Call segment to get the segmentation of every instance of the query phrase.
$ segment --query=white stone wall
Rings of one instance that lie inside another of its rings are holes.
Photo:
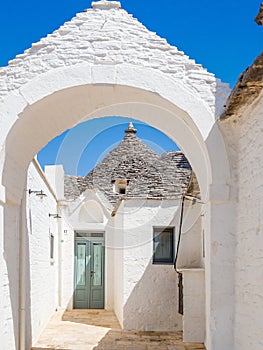
[[[123,242],[124,244],[123,229],[123,215],[116,215],[113,220],[114,230],[114,241],[113,239],[114,245],[114,310],[117,317],[122,328],[124,325],[124,316],[123,307],[124,303],[123,301],[124,297],[123,292],[124,294],[124,266],[123,261],[124,257]]]
[[[263,258],[263,159],[263,140],[262,136],[263,126],[263,94],[253,106],[248,106],[241,117],[233,117],[221,123],[227,137],[229,149],[231,153],[233,161],[233,170],[238,186],[238,192],[236,193],[238,204],[237,210],[236,245],[236,267],[235,290],[235,349],[245,350],[250,349],[261,350],[263,347],[263,324],[262,320],[263,316],[263,274],[262,270]]]
[[[202,204],[198,203],[198,200],[194,205],[191,200],[186,199],[185,201],[183,217],[182,233],[181,237],[180,248],[178,256],[178,268],[195,268],[204,267],[203,249],[202,226]]]
[[[198,342],[203,343],[205,338],[205,282],[204,269],[192,268],[194,269],[186,269],[182,270],[183,276],[183,284],[184,296],[183,307],[184,311],[183,320],[183,342]]]
[[[36,341],[40,333],[47,323],[49,319],[59,306],[58,293],[58,287],[59,252],[58,249],[59,244],[58,227],[58,220],[48,216],[50,212],[52,214],[57,213],[57,203],[49,187],[41,175],[41,170],[31,163],[29,167],[27,188],[33,190],[42,190],[47,196],[42,199],[33,194],[27,195],[27,235],[29,246],[29,258],[27,264],[27,274],[29,277],[30,308],[27,304],[27,312],[31,312],[27,316],[27,331],[30,331],[33,343]],[[50,257],[50,236],[51,232],[54,236],[54,261]]]
[[[177,312],[177,274],[175,273],[173,265],[152,265],[153,247],[153,226],[176,226],[177,222],[173,219],[179,205],[178,201],[171,202],[153,201],[145,201],[145,203],[138,201],[129,201],[124,204],[123,210],[125,211],[124,222],[124,262],[124,329],[138,330],[143,331],[173,331],[182,330],[181,317]]]
[[[115,260],[114,262],[115,258],[114,251],[115,253],[114,244],[114,237],[115,233],[114,228],[114,219],[112,216],[109,220],[105,229],[105,309],[110,310],[114,310],[114,288],[115,268],[115,264],[114,266]]]
[[[204,69],[146,29],[123,10],[90,10],[86,13],[79,14],[74,20],[42,40],[17,59],[10,63],[9,67],[0,68],[0,89],[1,99],[4,103],[0,105],[1,146],[0,163],[1,172],[0,199],[5,211],[2,224],[6,240],[10,232],[17,238],[19,229],[17,222],[19,215],[19,206],[27,165],[37,151],[56,135],[82,120],[83,116],[127,115],[135,117],[147,122],[167,133],[181,146],[191,163],[197,175],[202,191],[208,193],[208,186],[212,183],[210,194],[212,200],[228,200],[228,166],[223,142],[214,120],[214,109],[217,115],[225,102],[228,89]],[[209,322],[207,326],[208,349],[219,349],[223,338],[218,330],[214,331],[215,322],[225,335],[225,344],[231,344],[233,319],[222,320],[221,313],[220,295],[226,287],[214,277],[222,261],[221,256],[211,255],[207,261],[210,270],[207,276],[207,309]],[[3,268],[1,280],[7,306],[4,313],[4,325],[3,338],[12,344],[8,348],[13,349],[14,340],[17,336],[17,278],[12,279],[7,273],[5,255],[0,254],[1,264]],[[218,223],[222,212],[227,215],[229,211],[227,206],[221,211],[214,205],[211,222],[207,229],[207,246],[209,250],[221,233]],[[232,214],[229,214],[223,225],[221,239],[225,242],[232,232],[229,228]],[[232,252],[230,244],[220,242],[220,247],[225,256]],[[142,99],[141,104],[127,106],[123,103],[126,97],[129,92],[128,102]],[[154,98],[138,90],[134,91],[128,87],[134,87],[155,93]],[[9,248],[17,253],[15,242],[9,242]],[[231,297],[232,287],[224,294]],[[18,205],[13,211],[11,207],[15,201]],[[8,302],[10,289],[13,295]],[[149,104],[142,106],[146,99]],[[62,100],[56,99],[63,94]],[[93,84],[84,87],[78,85]],[[218,303],[214,303],[213,295]],[[233,278],[229,272],[229,279]]]
[[[55,69],[72,65],[77,65],[87,61],[91,65],[119,65],[124,63],[152,68],[162,72],[170,78],[186,84],[191,92],[197,94],[214,112],[215,108],[215,95],[217,95],[217,115],[219,115],[229,90],[228,86],[222,83],[199,64],[168,44],[166,40],[151,32],[124,10],[112,8],[107,10],[95,9],[89,9],[85,12],[77,14],[74,19],[66,23],[55,32],[42,39],[10,62],[8,67],[0,68],[0,99],[12,91],[17,89],[40,74]]]
[[[74,230],[68,222],[67,217],[63,213],[62,208],[59,208],[62,216],[59,244],[60,254],[60,267],[59,276],[60,280],[59,297],[59,306],[64,309],[73,309],[74,278]]]
[[[118,242],[115,241],[116,246],[123,246],[123,250],[116,251],[115,274],[118,273],[115,277],[115,281],[118,279],[118,285],[121,281],[120,275],[123,276],[122,286],[117,287],[115,282],[115,310],[123,308],[123,325],[124,329],[130,329],[140,331],[176,331],[182,329],[182,318],[177,312],[178,305],[177,296],[177,275],[174,269],[173,265],[160,265],[152,264],[153,248],[153,226],[175,226],[176,241],[178,237],[178,230],[180,201],[148,201],[130,200],[123,203],[117,213],[116,217],[119,221],[119,225],[123,225],[123,231],[120,230],[117,236]],[[197,264],[197,257],[200,257],[200,242],[196,246],[194,241],[192,247],[188,244],[184,244],[184,249],[190,249],[184,252],[185,260]],[[191,230],[194,226],[190,225],[190,211],[188,218],[189,222],[187,235],[191,235]],[[123,296],[122,305],[119,293],[120,288],[123,288]],[[196,227],[193,231],[193,239],[196,235]],[[116,272],[116,267],[121,271]],[[193,258],[189,257],[193,254]]]
[[[11,203],[7,203],[3,206],[0,206],[1,210],[0,213],[1,217],[4,217],[3,224],[4,222],[4,231],[0,241],[1,252],[0,257],[0,270],[2,274],[0,281],[0,341],[2,349],[15,349],[18,343],[18,329],[19,289],[19,262],[19,230],[20,214],[19,207]],[[8,216],[5,214],[8,210]]]

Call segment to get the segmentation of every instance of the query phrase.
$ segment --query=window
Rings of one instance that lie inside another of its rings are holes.
[[[54,258],[54,236],[51,232],[50,237],[50,259],[53,260]]]
[[[113,189],[115,193],[124,194],[126,193],[126,189],[129,181],[124,179],[120,180],[116,180],[114,183],[114,187]]]
[[[154,228],[153,231],[153,264],[172,264],[174,261],[174,228],[168,227],[164,228]]]
[[[126,193],[126,189],[124,188],[119,188],[119,193],[121,194],[125,194]]]
[[[102,237],[102,238],[104,237],[104,233],[102,232],[89,232],[81,231],[76,231],[75,233],[77,238],[78,237]]]

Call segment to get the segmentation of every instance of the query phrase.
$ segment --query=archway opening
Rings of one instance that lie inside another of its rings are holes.
[[[178,146],[169,139],[162,140],[163,134],[147,125],[134,123],[135,128],[128,130],[129,118],[97,118],[96,123],[102,122],[102,131],[98,129],[98,135],[92,134],[90,139],[87,131],[94,120],[80,124],[67,132],[59,146],[55,144],[56,152],[56,160],[59,165],[65,159],[66,165],[70,165],[73,173],[82,169],[82,157],[85,164],[84,177],[74,176],[67,172],[65,186],[65,200],[58,190],[54,191],[63,204],[59,211],[67,222],[62,224],[62,232],[67,231],[66,236],[74,237],[75,231],[77,248],[80,250],[75,259],[81,260],[79,256],[83,245],[92,243],[95,237],[105,238],[105,308],[114,309],[123,327],[134,330],[163,331],[179,331],[182,326],[182,317],[177,314],[178,301],[177,280],[173,265],[178,242],[181,196],[190,186],[191,173],[190,166],[178,150]],[[184,210],[184,221],[178,267],[182,269],[204,268],[201,243],[201,204],[193,203],[192,192],[187,198],[188,202]],[[111,139],[106,144],[107,151],[112,150],[111,156],[105,156],[104,148],[96,163],[103,163],[100,169],[88,169],[86,162],[90,154],[82,156],[87,150],[96,153],[91,144],[101,143],[107,137],[107,130],[118,137]],[[152,249],[158,249],[159,239],[163,234],[161,228],[166,232],[170,231],[172,246],[166,247],[173,250],[171,261],[155,262]],[[64,303],[63,307],[91,308],[92,300],[88,303],[83,300],[83,285],[79,293],[74,289],[73,303],[71,299],[73,287],[66,290],[70,283],[64,289],[61,285]],[[128,190],[136,190],[132,196],[122,198],[122,206],[110,196],[118,196],[116,192],[116,181],[125,181]],[[61,169],[48,166],[45,173],[49,182],[59,188],[64,181],[61,175]],[[60,268],[61,271],[74,271],[72,250],[66,261],[66,266]],[[87,274],[85,268],[80,275],[74,267],[77,283],[84,283],[83,274]],[[153,318],[153,307],[162,301],[161,305]],[[74,136],[77,137],[77,151],[71,152],[74,147]],[[120,266],[125,271],[126,279],[121,279]],[[155,290],[151,300],[147,294],[148,289]],[[138,309],[143,310],[144,318],[140,317],[138,324]],[[128,135],[132,131],[136,136],[126,139],[125,128]],[[105,215],[104,220],[101,209],[98,214],[99,206],[103,206]],[[129,259],[133,260],[132,264],[134,272],[130,271]],[[62,278],[64,282],[69,278],[73,281],[71,274]],[[181,176],[185,176],[182,188],[176,189],[181,185]],[[145,188],[150,185],[151,194],[145,192]],[[91,291],[87,290],[85,299],[90,298]],[[162,196],[158,193],[162,188],[165,192]],[[133,278],[133,287],[127,286]],[[105,130],[105,121],[110,123]],[[115,180],[124,176],[126,180]],[[138,260],[140,260],[140,269],[138,270]],[[63,236],[59,241],[66,241]],[[138,178],[138,170],[142,175]],[[73,247],[72,240],[68,243]],[[141,250],[138,256],[138,246]],[[167,287],[165,281],[170,281]],[[125,303],[120,302],[125,297]],[[153,191],[152,186],[158,187]],[[84,134],[84,141],[80,140]],[[146,146],[147,142],[152,149]],[[85,183],[82,188],[81,181]],[[49,149],[53,148],[49,143]],[[116,145],[122,142],[121,146]]]
[[[209,193],[209,187],[212,181],[212,167],[209,152],[209,137],[213,127],[212,117],[202,129],[189,113],[168,100],[155,93],[133,87],[120,85],[84,85],[65,89],[47,96],[26,107],[19,113],[19,117],[14,123],[6,139],[5,150],[6,154],[3,172],[2,184],[5,188],[7,202],[4,214],[6,246],[11,246],[10,239],[10,227],[17,234],[25,229],[19,225],[18,220],[10,225],[11,218],[17,218],[25,216],[24,206],[20,205],[26,186],[27,169],[34,156],[47,142],[60,133],[82,121],[103,116],[120,115],[137,119],[150,124],[160,130],[164,132],[176,142],[184,152],[196,174],[200,187],[202,200],[206,201]],[[196,114],[197,120],[200,113],[210,114],[200,107]],[[14,280],[17,278],[17,272],[10,272]],[[217,173],[213,173],[213,176],[220,178],[222,171]],[[13,294],[18,294],[18,287]],[[7,264],[11,264],[11,256]],[[20,151],[23,144],[23,152]],[[18,246],[14,248],[19,250]]]

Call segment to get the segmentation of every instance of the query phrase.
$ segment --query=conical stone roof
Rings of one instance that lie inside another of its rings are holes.
[[[170,45],[165,39],[150,31],[134,17],[121,8],[120,3],[115,1],[99,1],[93,3],[91,8],[77,14],[71,21],[67,22],[58,29],[41,40],[9,62],[9,67],[0,67],[0,103],[8,93],[20,88],[31,80],[51,71],[81,65],[84,76],[93,75],[92,67],[99,65],[120,68],[122,65],[154,69],[170,79],[184,85],[191,93],[195,94],[205,102],[213,110],[215,106],[215,93],[216,87],[220,94],[227,96],[229,92],[227,86],[223,84],[204,68],[175,47]]]
[[[116,204],[120,198],[136,198],[167,199],[177,197],[187,190],[192,172],[190,165],[182,153],[177,151],[165,153],[161,156],[157,154],[142,142],[136,135],[136,131],[131,122],[129,126],[125,131],[125,136],[121,142],[89,173],[85,177],[65,176],[65,196],[69,199],[74,199],[87,189],[97,189],[104,193],[104,194],[112,204]],[[115,183],[124,179],[127,185],[125,195],[116,191]]]

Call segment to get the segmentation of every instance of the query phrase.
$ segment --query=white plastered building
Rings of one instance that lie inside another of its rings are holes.
[[[28,349],[57,307],[70,307],[74,277],[71,263],[74,258],[74,233],[71,226],[66,220],[56,221],[56,213],[63,217],[63,198],[57,188],[51,186],[33,158],[47,142],[67,129],[83,121],[99,117],[116,115],[138,119],[160,129],[176,142],[186,156],[198,180],[202,205],[202,229],[204,252],[204,289],[203,298],[205,310],[204,340],[207,350],[262,350],[262,202],[263,191],[262,177],[262,54],[243,76],[227,102],[230,88],[187,56],[147,29],[113,1],[99,1],[54,32],[11,61],[8,66],[0,68],[0,235],[0,338],[3,349],[14,350]],[[120,268],[115,275],[122,275],[124,279],[117,279],[123,300],[115,295],[108,295],[106,299],[113,306],[116,299],[121,300],[119,309],[115,309],[121,323],[131,322],[129,327],[134,328],[133,320],[127,320],[123,312],[133,286],[123,283],[126,273],[123,265],[114,264]],[[196,280],[192,270],[187,268],[183,273],[186,287],[184,297],[188,297],[187,282]],[[38,197],[33,194],[27,197],[29,190],[42,189],[47,195],[40,206]],[[59,257],[51,260],[49,247],[52,235],[55,244],[54,257]],[[97,193],[87,193],[99,206],[101,198]],[[120,213],[126,210],[123,203],[115,215],[121,220]],[[189,324],[185,318],[182,326],[185,333]],[[103,210],[97,216],[107,217],[107,212]],[[131,258],[127,255],[121,260],[129,262]],[[43,307],[41,316],[36,310]],[[195,318],[190,309],[190,320]],[[64,275],[58,262],[63,264]],[[130,207],[137,203],[128,202]]]
[[[175,332],[184,330],[184,341],[204,342],[205,320],[204,260],[200,192],[194,173],[181,151],[167,152],[159,156],[142,142],[136,135],[136,130],[131,122],[121,142],[91,171],[85,177],[65,175],[61,165],[46,166],[43,174],[36,160],[30,165],[27,182],[30,189],[27,195],[26,213],[29,250],[29,263],[30,289],[28,297],[31,313],[27,323],[31,322],[32,342],[35,342],[51,314],[60,309],[105,309],[114,311],[122,328],[126,330]],[[188,285],[185,296],[179,303],[178,276],[180,272],[187,272],[183,282]],[[179,311],[179,304],[185,306]],[[180,229],[180,220],[184,223]]]

